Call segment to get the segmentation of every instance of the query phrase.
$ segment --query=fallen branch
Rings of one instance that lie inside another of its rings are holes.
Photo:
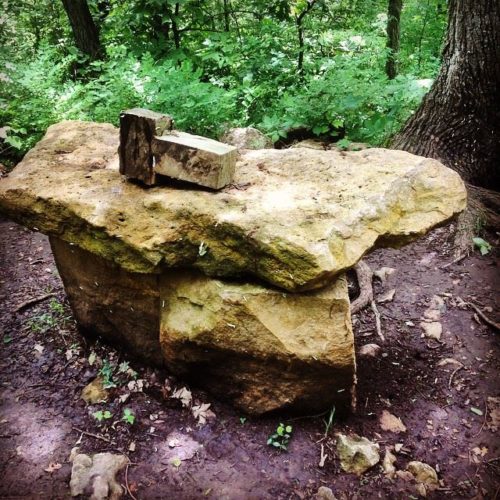
[[[461,365],[453,371],[449,379],[449,381],[448,386],[450,390],[452,386],[452,382],[454,377],[457,372],[464,368],[464,365]]]
[[[360,290],[360,295],[351,303],[351,315],[363,309],[368,305],[373,302],[373,290],[372,283],[373,273],[370,267],[366,263],[361,260],[353,268],[356,273]]]
[[[56,295],[55,293],[47,293],[47,294],[31,299],[28,300],[24,302],[17,306],[14,310],[15,313],[19,312],[32,305],[36,304]]]
[[[129,495],[133,500],[137,500],[137,499],[133,494],[130,489],[128,481],[128,472],[129,466],[132,464],[128,463],[127,463],[125,471],[125,483],[126,489]]]
[[[371,302],[371,308],[375,316],[376,328],[377,333],[381,340],[385,342],[385,338],[382,332],[380,314],[376,305],[376,303],[373,299]]]
[[[113,441],[101,435],[96,434],[85,431],[80,429],[76,427],[73,427],[73,431],[74,430],[84,435],[98,439],[108,443],[113,444]]]
[[[470,302],[464,302],[470,307],[471,307],[484,322],[498,331],[500,331],[500,325],[489,318],[486,315],[479,307],[474,304]]]

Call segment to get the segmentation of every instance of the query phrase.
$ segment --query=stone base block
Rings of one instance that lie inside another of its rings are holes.
[[[293,294],[254,284],[244,284],[213,279],[191,270],[171,270],[160,275],[130,273],[102,258],[52,237],[51,242],[57,265],[76,319],[83,331],[92,331],[149,363],[166,365],[172,373],[195,382],[218,398],[228,400],[247,413],[258,414],[285,408],[301,412],[329,410],[335,403],[337,410],[351,409],[355,382],[355,362],[347,284],[343,276],[323,290]]]

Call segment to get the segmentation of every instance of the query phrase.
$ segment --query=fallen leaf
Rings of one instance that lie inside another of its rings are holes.
[[[45,472],[51,473],[55,471],[60,469],[63,466],[59,463],[54,462],[50,462],[47,468],[44,469]]]
[[[404,445],[402,444],[404,443],[397,443],[394,447],[395,450],[398,454],[402,449]]]
[[[211,403],[203,403],[202,404],[193,406],[192,411],[194,418],[198,420],[198,425],[204,425],[208,419],[215,418],[215,414],[210,409]]]
[[[392,432],[397,433],[406,432],[406,428],[401,419],[392,414],[386,410],[383,410],[382,415],[380,418],[380,425],[383,430]]]
[[[103,381],[101,377],[97,377],[84,388],[81,393],[81,397],[86,403],[91,404],[96,404],[103,401],[106,401],[108,394],[106,390],[103,385]]]
[[[135,441],[131,441],[129,445],[128,449],[130,452],[134,452],[136,449],[136,445]]]
[[[483,411],[478,408],[472,407],[470,407],[470,411],[475,414],[479,416],[481,416],[483,415]]]
[[[488,412],[490,417],[490,421],[488,422],[487,427],[495,433],[500,427],[500,397],[491,397],[491,396],[487,398]]]
[[[88,362],[90,366],[93,366],[95,362],[97,357],[95,352],[91,352],[91,353],[88,358]]]
[[[138,380],[133,380],[129,382],[127,386],[130,391],[133,392],[142,392],[145,385],[145,381],[142,379],[136,379]]]
[[[72,349],[67,349],[65,355],[67,361],[70,361],[73,357],[75,353],[76,352]]]
[[[391,302],[393,299],[395,295],[396,289],[391,289],[377,298],[377,302],[380,303]]]
[[[191,391],[190,391],[185,387],[182,388],[177,390],[170,396],[172,398],[179,399],[184,407],[189,407],[192,401],[192,396]]]

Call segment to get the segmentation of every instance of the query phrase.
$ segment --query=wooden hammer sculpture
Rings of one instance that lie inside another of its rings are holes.
[[[119,149],[120,173],[131,179],[138,180],[148,186],[155,185],[157,174],[215,189],[220,189],[232,182],[234,177],[236,158],[236,148],[211,139],[173,130],[173,121],[170,116],[140,108],[136,108],[120,113],[120,145]]]

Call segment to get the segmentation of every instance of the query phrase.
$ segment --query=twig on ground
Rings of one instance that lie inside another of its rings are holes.
[[[376,328],[377,333],[381,340],[385,342],[385,338],[382,332],[380,314],[376,305],[376,303],[373,299],[371,302],[371,308],[375,316]]]
[[[360,295],[351,303],[351,314],[354,314],[364,308],[372,302],[373,302],[373,290],[372,283],[373,273],[370,267],[366,263],[361,260],[354,267],[357,277],[360,290]]]
[[[73,427],[73,431],[74,430],[81,433],[81,434],[101,440],[108,443],[113,444],[113,441],[101,435],[96,434],[85,431],[76,427]]]
[[[442,266],[441,269],[445,269],[449,267],[454,264],[458,263],[459,262],[468,256],[468,254],[466,253],[460,255],[452,261]]]
[[[133,494],[130,489],[128,481],[128,471],[130,464],[131,463],[127,463],[125,471],[125,483],[126,489],[129,495],[133,500],[137,500],[137,499]]]
[[[488,317],[486,315],[479,307],[474,304],[470,302],[465,302],[468,306],[472,308],[483,321],[490,326],[498,331],[500,331],[500,324],[497,323],[492,320]]]
[[[452,382],[454,377],[457,372],[464,368],[464,365],[461,365],[453,371],[449,379],[449,381],[448,386],[450,390],[452,386]]]
[[[489,407],[488,409],[488,403],[486,398],[484,401],[485,408],[484,415],[484,419],[482,424],[478,432],[474,435],[473,434],[473,438],[475,438],[480,435],[483,429],[486,424]]]
[[[47,293],[47,294],[31,299],[28,300],[18,305],[14,310],[15,313],[19,312],[32,305],[36,304],[56,295],[55,293]]]

